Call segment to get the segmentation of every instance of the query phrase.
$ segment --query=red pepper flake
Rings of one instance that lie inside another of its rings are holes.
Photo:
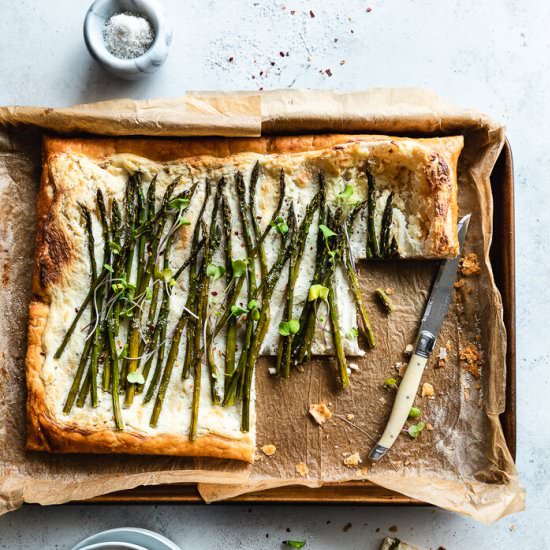
[[[346,62],[346,60],[340,60],[339,64],[342,65],[344,65]]]
[[[259,87],[259,91],[263,91],[265,89],[263,87]]]
[[[263,76],[264,72],[263,70],[258,73],[260,74],[258,75]]]
[[[353,34],[354,34],[354,30],[352,29],[350,29],[350,33]]]
[[[315,18],[315,15],[313,11],[311,10],[310,9],[309,14],[311,18]]]
[[[366,12],[368,13],[372,12],[372,7],[367,7]]]
[[[282,51],[280,51],[279,54],[281,57],[285,57],[285,53]]]
[[[212,291],[211,293],[212,297],[213,295],[214,297],[218,295],[218,292],[216,291]]]
[[[332,77],[333,74],[330,68],[326,69],[324,70],[326,71],[324,71],[327,76]]]
[[[233,62],[235,58],[233,57],[235,56],[230,56],[228,59],[229,62]]]
[[[237,230],[236,232],[235,230],[234,235],[238,237],[239,236],[239,232]]]
[[[291,10],[290,13],[291,15],[295,15],[296,11],[295,10]]]
[[[275,66],[276,62],[275,64],[275,61],[272,61],[270,62],[271,66]]]

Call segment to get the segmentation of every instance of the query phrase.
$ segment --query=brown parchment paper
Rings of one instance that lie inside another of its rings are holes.
[[[13,107],[0,108],[0,466],[0,513],[15,509],[24,502],[59,503],[148,484],[198,482],[202,496],[209,502],[264,488],[294,484],[315,485],[364,478],[385,487],[489,523],[523,508],[524,495],[498,419],[505,405],[505,337],[500,296],[494,284],[488,257],[492,228],[492,200],[488,177],[504,141],[504,129],[477,112],[458,109],[428,91],[401,89],[353,92],[293,91],[224,94],[198,93],[175,99],[141,101],[121,100],[61,109]],[[465,250],[479,254],[483,271],[458,289],[437,346],[450,344],[446,367],[436,369],[432,358],[423,377],[435,387],[435,399],[418,398],[424,421],[434,425],[413,442],[404,434],[384,461],[374,466],[366,462],[367,451],[382,431],[394,395],[381,387],[384,379],[396,375],[395,364],[407,360],[402,351],[413,341],[437,264],[433,262],[371,262],[361,268],[361,285],[376,332],[377,348],[361,359],[349,359],[360,367],[351,375],[352,389],[346,393],[337,391],[332,360],[316,360],[285,382],[268,376],[269,359],[262,359],[257,369],[258,445],[275,444],[278,452],[250,466],[231,461],[161,457],[54,455],[24,451],[24,365],[26,321],[30,289],[35,226],[34,206],[40,170],[40,138],[42,130],[120,135],[187,136],[198,135],[253,136],[264,134],[323,132],[363,132],[426,135],[464,134],[465,146],[459,165],[459,212],[473,212]],[[484,362],[479,380],[472,376],[459,359],[460,351],[473,342],[480,348]],[[371,293],[379,286],[394,288],[397,310],[388,316],[380,310]],[[329,402],[334,415],[321,429],[306,414],[308,403]],[[345,467],[343,453],[359,452],[364,462],[357,468]],[[304,463],[308,470],[299,472],[296,465]]]

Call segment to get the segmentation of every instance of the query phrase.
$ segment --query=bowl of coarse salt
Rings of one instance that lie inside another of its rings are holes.
[[[91,56],[108,71],[120,77],[131,80],[142,78],[158,70],[166,59],[172,37],[171,30],[166,21],[162,5],[155,0],[95,0],[89,8],[84,21],[84,39]]]

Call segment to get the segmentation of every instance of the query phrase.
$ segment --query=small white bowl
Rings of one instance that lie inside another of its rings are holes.
[[[72,550],[86,550],[90,548],[95,549],[100,549],[104,548],[109,550],[114,547],[108,545],[124,544],[132,546],[149,550],[181,550],[180,547],[162,535],[146,529],[129,527],[131,528],[116,528],[97,533],[79,542]],[[103,544],[108,546],[94,546]]]
[[[108,71],[124,79],[133,80],[139,79],[149,75],[159,69],[166,59],[172,38],[172,32],[166,20],[162,5],[155,0],[95,0],[89,8],[84,21],[84,39],[91,56]],[[141,56],[131,59],[120,59],[109,52],[105,45],[103,35],[106,22],[111,16],[123,12],[130,12],[145,16],[149,21],[155,33],[155,38],[150,48]]]

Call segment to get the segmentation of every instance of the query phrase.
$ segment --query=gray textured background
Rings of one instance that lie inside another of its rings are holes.
[[[67,548],[85,536],[102,529],[127,525],[147,527],[162,532],[185,548],[228,549],[280,548],[280,541],[289,537],[306,538],[311,549],[373,549],[391,526],[397,526],[399,536],[426,547],[454,549],[550,547],[547,529],[550,517],[546,495],[550,492],[548,464],[550,458],[548,344],[550,246],[547,239],[550,218],[548,178],[550,171],[550,103],[543,95],[550,86],[550,3],[544,0],[425,1],[399,0],[250,1],[164,0],[174,28],[174,40],[168,62],[155,77],[138,83],[117,82],[97,68],[85,50],[80,30],[88,0],[57,0],[50,2],[0,0],[0,104],[64,105],[120,97],[176,96],[187,90],[303,87],[343,89],[356,89],[374,86],[427,86],[460,105],[474,107],[506,123],[515,158],[516,180],[518,329],[518,465],[528,493],[528,510],[488,528],[461,517],[434,509],[258,506],[70,506],[43,508],[32,505],[0,518],[0,548]]]

